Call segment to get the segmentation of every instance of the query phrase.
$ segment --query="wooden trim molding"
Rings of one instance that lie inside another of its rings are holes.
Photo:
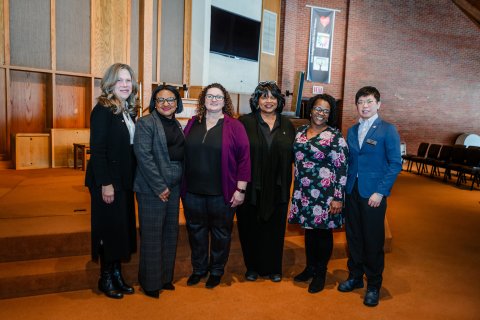
[[[185,0],[184,5],[184,49],[183,55],[184,59],[183,64],[183,83],[188,85],[189,87],[190,83],[190,67],[191,59],[190,61],[191,53],[191,36],[192,14],[192,0]]]

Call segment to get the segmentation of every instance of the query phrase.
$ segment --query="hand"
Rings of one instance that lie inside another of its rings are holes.
[[[159,196],[159,198],[162,200],[160,201],[167,202],[169,200],[170,192],[169,188],[167,187]]]
[[[245,194],[246,193],[241,193],[237,191],[235,191],[230,201],[231,205],[232,203],[231,207],[236,207],[244,202]]]
[[[369,199],[368,201],[368,205],[375,208],[379,206],[382,200],[383,196],[381,194],[377,193],[373,193]]]
[[[330,209],[329,213],[332,214],[336,214],[341,213],[343,205],[342,206],[342,201],[332,201],[330,204]]]
[[[102,198],[105,203],[110,204],[114,201],[114,188],[112,184],[106,186],[102,186]]]

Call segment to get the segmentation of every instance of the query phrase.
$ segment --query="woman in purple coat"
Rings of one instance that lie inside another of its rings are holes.
[[[220,284],[229,255],[234,214],[237,206],[243,203],[247,183],[250,179],[250,155],[248,139],[244,128],[240,122],[233,118],[233,111],[232,102],[229,94],[223,86],[217,83],[213,83],[206,87],[200,94],[196,115],[188,123],[185,129],[186,142],[185,147],[185,177],[182,192],[182,199],[191,249],[191,259],[193,271],[187,282],[189,286],[195,285],[210,272],[206,287],[213,288]]]

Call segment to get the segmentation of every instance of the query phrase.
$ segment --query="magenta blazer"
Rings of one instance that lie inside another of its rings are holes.
[[[251,178],[250,148],[247,134],[243,125],[237,120],[225,114],[224,119],[222,133],[222,156],[221,161],[222,183],[222,190],[224,198],[226,204],[230,203],[230,201],[236,189],[238,181],[245,181],[250,182]],[[196,115],[188,121],[183,133],[187,137],[195,120],[198,121]],[[184,177],[181,194],[184,198],[187,188],[187,184],[186,177]]]

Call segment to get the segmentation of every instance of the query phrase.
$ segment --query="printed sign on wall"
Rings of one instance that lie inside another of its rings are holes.
[[[310,39],[309,44],[309,53],[307,71],[307,81],[330,83],[331,63],[335,14],[335,10],[311,7]]]

